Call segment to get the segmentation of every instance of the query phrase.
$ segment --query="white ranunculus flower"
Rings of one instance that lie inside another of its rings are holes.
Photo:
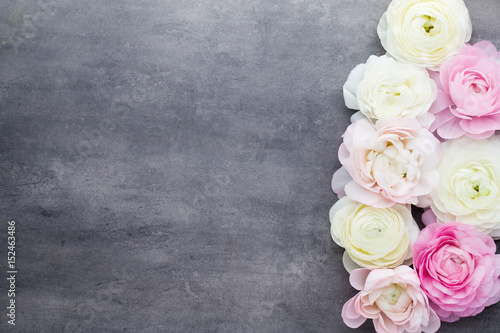
[[[484,232],[497,239],[500,237],[500,137],[495,136],[484,140],[476,140],[465,138],[443,142],[442,160],[438,168],[440,178],[436,192],[432,197],[431,207],[439,222],[457,221],[465,224],[476,225],[480,231]]]
[[[397,59],[409,62],[435,70],[443,63],[452,58],[471,38],[472,28],[470,17],[463,0],[393,0],[386,11],[382,16],[377,29],[382,45],[389,54]]]
[[[332,206],[330,211],[331,235],[334,241],[345,250],[343,261],[346,270],[350,272],[356,268],[363,267],[372,269],[379,268],[393,268],[402,264],[411,265],[412,261],[412,247],[419,234],[419,229],[410,212],[406,206],[397,204],[389,208],[377,208],[359,203],[344,196]]]
[[[426,69],[409,63],[398,61],[385,55],[380,57],[371,55],[365,64],[360,64],[352,70],[343,88],[345,103],[348,108],[359,110],[370,120],[375,121],[381,118],[394,117],[400,117],[417,118],[423,127],[429,127],[435,117],[428,112],[437,95],[436,83],[430,78]]]

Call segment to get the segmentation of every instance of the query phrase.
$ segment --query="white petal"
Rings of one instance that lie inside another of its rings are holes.
[[[339,168],[334,174],[332,178],[332,182],[331,184],[333,192],[337,194],[339,198],[346,196],[344,188],[348,182],[352,181],[352,178],[344,167]]]
[[[353,123],[359,120],[364,119],[369,120],[360,110],[352,115],[350,119],[351,123]]]
[[[344,189],[346,195],[352,200],[357,201],[366,205],[370,205],[377,208],[385,208],[393,206],[395,203],[389,200],[382,197],[382,196],[372,192],[362,187],[353,181],[347,183]]]
[[[356,94],[357,88],[359,84],[363,79],[366,65],[364,64],[359,64],[352,70],[348,77],[348,78],[343,87],[343,91],[345,103],[348,108],[356,110],[359,110],[358,102],[357,101]]]
[[[385,12],[381,17],[381,18],[377,27],[377,33],[381,41],[381,43],[384,48],[387,52],[388,55],[391,56],[390,55],[387,49],[386,42],[388,33],[388,29],[387,12]]]
[[[360,266],[355,263],[350,257],[347,252],[346,250],[343,255],[343,260],[342,258],[343,264],[344,266],[347,271],[347,272],[351,273],[354,270],[358,268],[360,268]]]
[[[431,126],[435,119],[435,116],[432,114],[428,112],[426,112],[421,115],[417,117],[418,122],[422,125],[421,126],[428,129]]]

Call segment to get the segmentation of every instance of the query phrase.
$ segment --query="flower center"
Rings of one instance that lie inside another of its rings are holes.
[[[385,228],[385,226],[379,224],[375,224],[377,225],[371,226],[372,227],[368,230],[367,231],[366,236],[368,236],[368,238],[380,238],[384,236]]]
[[[478,85],[473,83],[472,85],[471,83],[471,89],[476,93],[481,93],[483,90]]]
[[[438,250],[433,256],[433,260],[438,264],[432,268],[440,281],[446,284],[455,285],[459,285],[463,280],[468,278],[470,271],[469,263],[473,263],[473,260],[470,254],[454,245],[446,245]]]
[[[394,305],[397,303],[402,293],[402,289],[399,285],[395,284],[391,284],[391,286],[385,288],[383,293],[382,296],[389,304]]]
[[[383,312],[387,314],[392,314],[405,313],[412,303],[412,299],[404,287],[398,284],[393,283],[383,288],[382,292],[378,299],[375,302],[378,308]]]
[[[368,154],[367,159],[369,161],[373,161],[372,172],[373,177],[378,185],[386,189],[392,188],[405,187],[419,178],[419,161],[418,154],[410,150],[405,148],[403,142],[385,142],[386,146],[384,147],[376,147]]]
[[[498,205],[500,198],[500,183],[494,169],[487,163],[471,162],[464,167],[457,170],[451,179],[451,193],[454,193],[455,202],[458,206],[450,209],[450,213],[456,215],[465,215],[475,213],[479,210],[484,209],[490,209]]]
[[[454,256],[450,258],[450,260],[457,269],[460,268],[460,267],[464,262],[461,257],[456,256]]]
[[[435,27],[434,26],[436,20],[433,18],[427,15],[424,15],[425,21],[423,25],[425,32],[429,34]]]
[[[453,101],[457,101],[457,106],[450,111],[460,118],[479,117],[490,113],[497,108],[497,102],[492,103],[488,101],[496,101],[497,90],[498,88],[495,81],[490,76],[488,66],[498,66],[491,60],[482,59],[478,68],[468,68],[462,71],[457,71],[454,75],[452,79],[450,77],[450,84],[449,91]]]
[[[460,191],[460,193],[468,198],[473,199],[480,197],[488,196],[490,194],[491,184],[491,177],[487,169],[480,165],[473,165],[469,168],[464,168],[459,170],[455,176],[456,184],[457,184],[456,189]]]

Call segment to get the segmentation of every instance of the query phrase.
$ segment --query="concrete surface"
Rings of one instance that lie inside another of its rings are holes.
[[[336,152],[352,112],[344,106],[341,88],[351,69],[370,55],[384,53],[374,29],[390,0],[287,0],[1,0],[0,5],[0,245],[0,332],[351,332],[340,319],[342,305],[355,294],[340,260],[343,251],[330,240],[328,210],[335,200],[329,186],[332,173],[339,167]],[[488,39],[500,47],[498,20],[500,4],[497,0],[467,0],[473,22],[473,41]],[[7,220],[16,220],[16,326],[7,325]],[[441,332],[495,332],[500,306],[495,304],[476,317],[443,327]],[[366,323],[356,332],[373,332],[372,323]]]

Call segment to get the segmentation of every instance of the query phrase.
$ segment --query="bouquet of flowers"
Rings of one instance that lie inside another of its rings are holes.
[[[495,239],[500,239],[500,136],[494,133],[500,129],[500,53],[492,43],[485,40],[470,46],[472,27],[469,13],[463,0],[393,0],[379,22],[377,32],[387,55],[372,56],[352,70],[343,88],[346,107],[356,110],[345,133],[338,154],[342,166],[332,177],[332,190],[340,197],[330,210],[331,234],[334,242],[345,249],[343,264],[350,274],[350,284],[360,292],[343,306],[342,316],[345,324],[352,328],[358,327],[368,319],[372,319],[377,332],[437,332],[441,321],[452,322],[462,317],[473,316],[500,300],[500,255],[496,255]],[[411,213],[412,205],[423,208],[422,220],[426,227],[420,230]]]

